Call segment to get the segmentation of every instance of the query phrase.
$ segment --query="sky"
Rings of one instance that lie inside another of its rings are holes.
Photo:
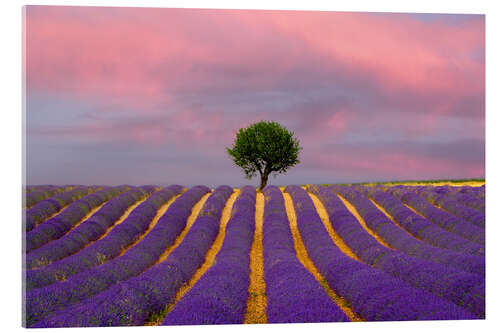
[[[233,185],[259,185],[259,179],[247,180],[227,155],[225,147],[231,147],[237,130],[260,120],[277,121],[295,133],[303,149],[299,154],[300,163],[285,174],[269,180],[270,185],[422,179],[480,178],[485,176],[485,15],[368,13],[304,11],[220,10],[148,8],[26,6],[25,20],[26,170],[26,184],[130,184]]]

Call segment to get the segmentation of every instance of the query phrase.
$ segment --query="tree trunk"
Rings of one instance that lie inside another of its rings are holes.
[[[262,191],[265,186],[266,186],[268,178],[268,174],[266,173],[262,174],[261,175],[261,183],[258,189],[260,191]]]

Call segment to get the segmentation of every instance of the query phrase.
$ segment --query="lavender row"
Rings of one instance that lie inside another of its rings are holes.
[[[330,298],[314,277],[298,260],[282,194],[278,187],[268,186],[264,191],[266,204],[264,211],[263,242],[264,270],[264,276],[266,284],[267,306],[266,312],[269,323],[293,323],[350,321],[345,314]]]
[[[377,234],[387,243],[394,248],[411,256],[431,261],[465,271],[481,275],[484,275],[485,269],[484,257],[440,248],[430,245],[412,236],[404,229],[397,226],[369,200],[366,196],[351,188],[335,186],[332,186],[331,189],[341,194],[349,200],[356,208],[367,224],[369,228]],[[378,191],[372,191],[380,201],[386,202],[391,199],[395,205],[404,206],[401,202],[389,193]],[[464,243],[472,244],[472,248],[478,254],[484,253],[484,246],[462,239]],[[428,222],[428,225],[433,225]]]
[[[444,250],[432,247],[413,238],[397,227],[384,216],[379,215],[376,207],[357,191],[346,188],[337,190],[353,204],[364,219],[370,229],[375,230],[390,245],[404,253],[399,253],[380,244],[362,228],[355,218],[347,209],[338,197],[325,188],[316,188],[318,194],[330,216],[330,220],[334,228],[344,241],[363,262],[394,276],[417,288],[421,288],[453,302],[480,316],[484,316],[484,257],[470,256],[470,263],[480,275],[468,273],[454,268],[441,265],[434,262],[408,256],[409,255],[418,255],[429,260],[434,260],[438,257],[440,263],[445,261]],[[478,294],[472,289],[477,286],[482,286],[483,292]],[[449,251],[451,258],[457,252]],[[463,256],[463,260],[469,259],[467,256]]]
[[[349,302],[353,311],[368,321],[409,320],[433,320],[468,319],[477,318],[477,316],[449,301],[418,288],[411,287],[398,278],[391,276],[384,272],[352,259],[341,252],[332,241],[315,209],[313,202],[306,192],[298,186],[287,186],[285,190],[292,196],[297,217],[298,228],[308,253],[315,265],[334,291]],[[407,270],[402,264],[394,270],[406,271]],[[372,253],[376,257],[377,253]]]
[[[26,211],[26,232],[33,230],[38,225],[54,214],[61,210],[62,208],[86,195],[93,192],[97,188],[83,186],[79,186],[67,192],[60,193],[48,199],[41,201]]]
[[[26,319],[29,326],[55,311],[63,309],[73,304],[81,302],[105,290],[118,282],[138,275],[156,262],[161,254],[171,245],[184,228],[193,206],[209,189],[203,186],[197,186],[188,190],[170,205],[166,213],[161,216],[156,224],[146,236],[122,255],[99,266],[70,277],[63,283],[57,283],[28,292],[26,299],[27,307]],[[164,203],[179,191],[179,187],[176,185],[168,187],[173,191],[166,189],[158,192],[151,204],[155,203],[161,198]]]
[[[61,193],[67,190],[67,188],[56,186],[46,186],[45,188],[39,189],[35,191],[32,191],[26,194],[25,201],[25,207],[28,209],[32,207],[35,204],[41,201],[49,198],[59,193]]]
[[[375,190],[370,194],[374,201],[385,209],[394,219],[399,225],[415,237],[432,245],[441,248],[460,252],[472,255],[480,255],[484,256],[485,252],[485,247],[444,230],[417,214],[407,207],[399,200],[389,193],[379,190]]]
[[[472,194],[468,193],[463,193],[459,192],[448,196],[456,200],[462,204],[471,208],[474,209],[480,213],[485,214],[485,203],[484,194],[482,198],[481,197],[477,197]]]
[[[425,190],[420,192],[420,195],[432,203],[436,205],[450,213],[467,221],[479,227],[484,228],[485,226],[485,214],[477,211],[476,210],[462,204],[454,198],[451,198],[445,194],[441,193],[431,190]]]
[[[73,186],[66,185],[66,186],[45,185],[44,185],[28,185],[24,187],[25,191],[24,192],[28,194],[32,192],[40,191],[44,191],[56,188],[59,188],[63,190],[68,190],[72,188]]]
[[[31,319],[32,327],[70,327],[142,325],[154,314],[163,311],[166,305],[174,302],[176,294],[182,285],[188,282],[190,278],[203,263],[207,252],[215,239],[219,230],[219,223],[223,208],[233,189],[227,186],[220,186],[211,194],[194,223],[179,246],[174,249],[164,261],[155,265],[140,275],[118,283],[96,296],[57,312],[33,325],[34,321]]]
[[[255,226],[255,212],[256,192],[254,187],[244,186],[234,204],[231,216],[227,224],[225,237],[222,246],[215,259],[214,263],[200,279],[184,296],[167,315],[162,324],[167,325],[232,324],[239,324],[243,323],[247,304],[250,269],[250,260],[249,255],[252,244]]]
[[[102,264],[111,259],[121,254],[123,249],[136,241],[142,233],[146,231],[150,223],[157,211],[151,205],[158,206],[156,196],[153,198],[148,198],[134,209],[130,213],[121,223],[112,228],[106,236],[88,245],[76,253],[38,269],[28,270],[26,276],[26,286],[27,290],[38,288],[52,284],[58,281],[65,280],[69,277]],[[130,205],[140,195],[145,196],[142,187],[139,187],[137,192],[127,199]],[[120,217],[120,212],[108,210],[108,214],[114,214],[110,217],[116,219]],[[145,187],[149,191],[154,190],[154,188]],[[177,185],[174,185],[175,188],[181,188]]]
[[[437,187],[433,188],[433,190],[440,193],[445,194],[449,197],[456,200],[462,204],[478,211],[483,214],[485,214],[485,185],[478,187],[463,186],[465,187],[453,187],[449,186],[445,187]]]
[[[463,186],[458,188],[458,193],[469,194],[478,198],[479,199],[484,201],[485,197],[485,184],[481,185],[483,186]]]
[[[388,188],[387,191],[391,193],[424,216],[433,223],[439,226],[445,230],[477,243],[481,245],[485,245],[485,233],[483,229],[473,225],[445,211],[434,206],[414,192],[408,190],[395,187],[396,188]]]
[[[55,223],[48,221],[30,233],[37,233],[37,238],[38,244],[46,244],[29,253],[26,257],[26,265],[27,269],[32,269],[36,267],[42,267],[75,253],[85,246],[101,237],[125,212],[129,207],[137,201],[142,199],[149,193],[140,188],[135,188],[113,198],[108,201],[96,212],[83,223],[68,232],[72,228],[81,220],[72,215],[73,219],[69,220],[57,219]],[[80,208],[79,204],[82,199],[70,205],[75,205],[75,209]],[[69,206],[65,212],[71,209]]]
[[[113,187],[92,193],[68,205],[65,210],[41,224],[36,228],[26,234],[26,251],[28,255],[33,251],[52,241],[60,238],[76,225],[93,209],[112,198],[122,194],[131,188],[120,185],[119,187]],[[135,196],[143,196],[146,192],[139,188],[132,191]],[[124,196],[130,196],[129,194]]]

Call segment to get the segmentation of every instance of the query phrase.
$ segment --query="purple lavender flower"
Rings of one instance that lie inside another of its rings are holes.
[[[402,280],[407,275],[394,277],[389,275],[384,271],[373,268],[369,265],[361,263],[352,259],[340,251],[332,241],[315,209],[314,204],[305,191],[298,186],[287,186],[285,190],[292,196],[297,217],[297,224],[308,253],[315,265],[333,290],[349,302],[354,312],[367,320],[394,320],[467,319],[477,318],[477,316],[453,303],[422,289],[410,287],[407,283],[418,282],[410,279]],[[375,243],[374,246],[365,248],[362,256],[366,253],[375,260],[374,265],[382,257],[394,253],[389,249],[383,249],[377,250]],[[392,272],[389,265],[383,265],[379,267]],[[418,259],[407,257],[411,263]],[[393,275],[397,274],[398,270],[396,268]],[[402,264],[399,269],[406,268]]]
[[[31,291],[27,296],[27,322],[31,325],[58,310],[52,317],[57,321],[50,324],[46,321],[40,321],[36,326],[47,327],[62,325],[60,319],[64,317],[65,326],[90,326],[121,325],[123,317],[116,317],[116,307],[120,307],[125,315],[126,311],[136,311],[139,306],[142,312],[132,314],[146,320],[151,313],[146,311],[160,311],[169,299],[175,297],[176,290],[189,278],[204,260],[204,255],[218,232],[218,224],[224,205],[232,190],[229,186],[221,186],[209,197],[193,226],[186,235],[183,242],[173,251],[165,261],[151,267],[168,246],[172,244],[185,226],[192,207],[209,188],[198,186],[185,192],[173,203],[151,231],[136,245],[119,257],[90,271],[78,274],[67,281],[68,286],[57,289],[57,284]],[[66,310],[70,312],[77,311],[81,316],[65,317]],[[131,294],[137,293],[138,300],[127,304]],[[150,308],[141,308],[145,304],[155,305]],[[140,320],[130,314],[129,320]],[[108,304],[96,308],[94,304]],[[75,323],[80,318],[83,322]],[[68,324],[72,319],[75,324]],[[198,200],[192,200],[194,195]],[[168,232],[171,228],[175,232]],[[147,300],[140,299],[147,296]],[[158,241],[162,246],[157,246]]]

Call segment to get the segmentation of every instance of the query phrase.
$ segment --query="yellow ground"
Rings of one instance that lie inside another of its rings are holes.
[[[236,199],[239,194],[240,190],[235,190],[228,199],[222,212],[218,234],[214,242],[207,252],[204,263],[201,265],[188,282],[182,286],[177,293],[174,303],[166,305],[165,315],[173,308],[176,303],[180,301],[185,294],[190,290],[209,268],[213,265],[215,258],[221,247],[225,236],[225,232],[227,224],[231,216],[231,210]],[[150,325],[159,325],[163,320],[164,315],[154,322],[147,323]]]
[[[371,198],[368,199],[383,213],[398,227],[402,230],[409,234],[410,236],[415,237],[400,225],[382,206],[377,203]]]
[[[152,229],[157,223],[158,221],[165,213],[171,205],[186,189],[183,189],[180,194],[176,195],[159,208],[159,209],[145,232],[141,234],[137,240],[125,248],[124,248],[120,254],[121,255],[122,255],[129,249],[134,246],[144,238]]]
[[[155,264],[157,264],[165,260],[172,251],[179,246],[179,245],[185,237],[188,232],[198,216],[204,204],[210,195],[212,193],[210,192],[204,195],[193,207],[186,223],[185,227],[181,233],[176,239],[173,245],[168,248],[159,258]]]
[[[122,223],[130,214],[135,208],[146,200],[147,200],[148,197],[146,197],[142,199],[133,204],[127,208],[127,209],[113,225],[107,229],[105,233],[100,237],[96,240],[99,240],[107,236],[110,231],[116,226]]]
[[[283,193],[287,215],[289,220],[293,238],[294,240],[294,246],[299,260],[303,265],[307,269],[311,272],[320,285],[322,286],[329,296],[347,316],[352,321],[362,321],[364,320],[355,314],[350,307],[348,307],[345,300],[334,292],[329,286],[324,278],[319,272],[310,258],[308,254],[297,227],[297,221],[292,199],[288,193]]]
[[[97,211],[106,203],[102,203],[102,204],[93,209],[88,213],[75,225],[66,233],[70,232],[81,224],[86,221]],[[37,269],[43,267],[52,263],[52,261],[47,259],[48,258],[42,258],[41,260],[37,260],[36,264],[31,267],[31,269]]]
[[[259,192],[256,197],[255,226],[254,238],[250,253],[250,274],[249,297],[247,301],[247,309],[244,322],[248,324],[263,323],[267,322],[266,308],[267,304],[266,289],[264,278],[263,251],[262,239],[264,206],[265,202],[263,194]]]
[[[81,224],[86,221],[99,210],[102,206],[106,204],[106,202],[103,203],[93,209],[88,213],[76,224],[68,231],[68,233],[72,231],[72,230],[76,228]]]
[[[316,210],[322,221],[330,237],[341,251],[345,254],[351,258],[355,260],[360,261],[360,260],[352,250],[347,246],[339,235],[335,231],[332,227],[329,218],[328,214],[324,206],[318,197],[312,193],[308,193],[312,200],[315,206]]]
[[[348,202],[345,198],[338,194],[337,194],[339,198],[343,201],[344,204],[351,213],[353,215],[354,215],[362,227],[374,238],[381,244],[386,247],[392,249],[392,247],[388,244],[374,232],[369,228],[364,220],[360,215],[354,206]]]

